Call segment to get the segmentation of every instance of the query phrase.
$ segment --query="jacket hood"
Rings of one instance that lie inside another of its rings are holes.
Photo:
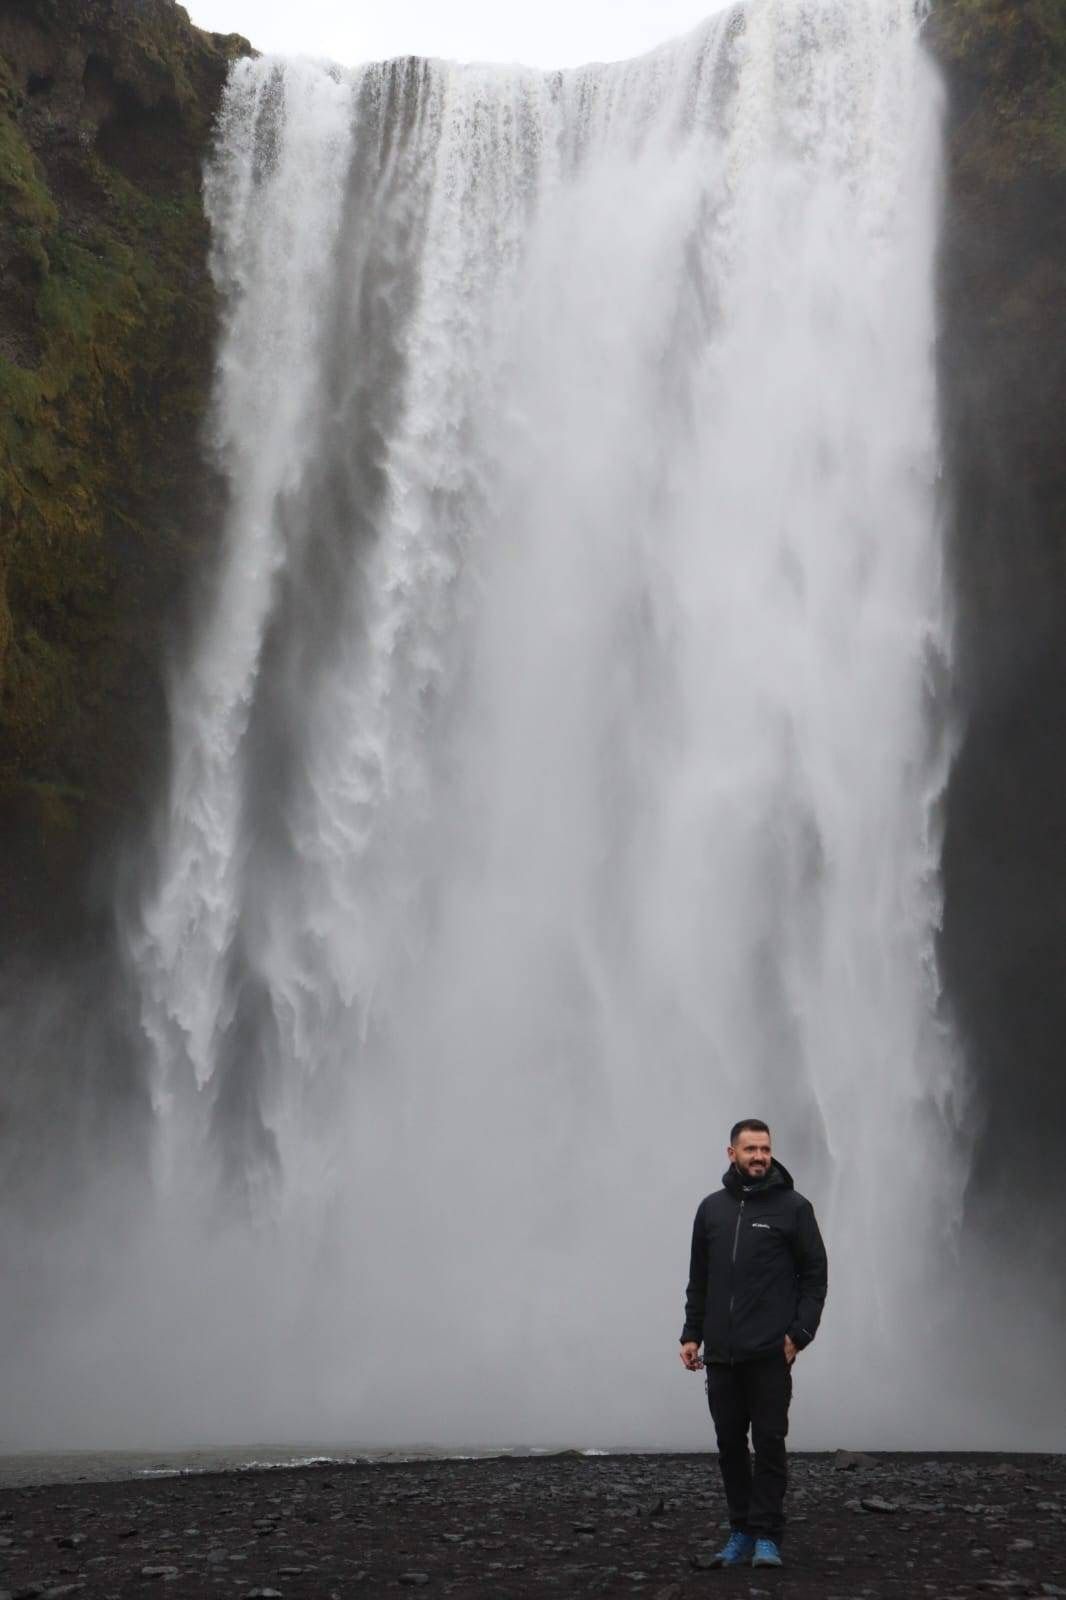
[[[765,1177],[751,1184],[744,1184],[734,1166],[730,1165],[722,1179],[723,1186],[739,1199],[745,1195],[762,1193],[778,1187],[794,1188],[793,1178],[787,1169],[775,1158],[771,1158],[770,1168]]]

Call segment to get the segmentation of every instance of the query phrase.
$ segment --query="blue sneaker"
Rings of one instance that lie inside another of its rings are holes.
[[[733,1567],[747,1564],[752,1558],[756,1545],[752,1537],[739,1531],[733,1531],[725,1546],[712,1557],[712,1567]]]
[[[774,1540],[767,1538],[759,1538],[754,1541],[754,1552],[751,1562],[752,1567],[775,1567],[779,1568],[783,1566],[783,1560],[779,1547]]]

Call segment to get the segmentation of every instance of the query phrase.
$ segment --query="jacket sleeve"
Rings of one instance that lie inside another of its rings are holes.
[[[808,1202],[804,1205],[798,1220],[795,1248],[797,1275],[797,1298],[795,1315],[788,1333],[800,1350],[810,1344],[817,1332],[827,1292],[827,1255],[812,1206]]]
[[[697,1211],[693,1226],[688,1284],[686,1294],[684,1327],[681,1336],[681,1343],[702,1341],[707,1287],[707,1250],[702,1218],[702,1205]]]

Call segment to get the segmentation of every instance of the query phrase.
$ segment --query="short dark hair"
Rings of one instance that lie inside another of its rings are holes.
[[[730,1146],[735,1146],[738,1135],[743,1131],[763,1132],[770,1134],[770,1127],[762,1119],[748,1118],[737,1122],[733,1127],[730,1134]]]

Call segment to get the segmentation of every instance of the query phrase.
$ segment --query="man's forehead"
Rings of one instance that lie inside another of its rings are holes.
[[[737,1137],[736,1143],[738,1147],[753,1144],[770,1143],[770,1133],[751,1130],[743,1130]]]

